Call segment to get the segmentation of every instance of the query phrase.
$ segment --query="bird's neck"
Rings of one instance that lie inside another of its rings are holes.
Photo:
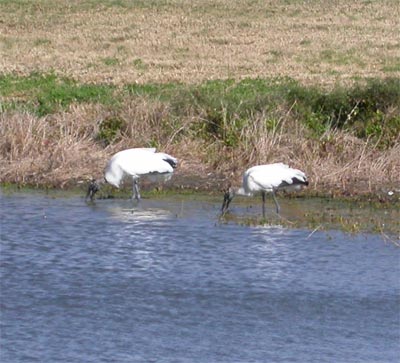
[[[121,169],[117,166],[115,166],[111,168],[107,168],[107,169],[104,175],[104,178],[106,182],[118,188],[120,187],[120,184],[123,178],[123,173]]]

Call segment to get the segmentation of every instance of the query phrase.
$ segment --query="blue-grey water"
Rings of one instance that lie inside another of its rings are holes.
[[[251,227],[218,223],[219,203],[169,199],[143,200],[142,205],[133,209],[129,200],[101,200],[88,206],[81,197],[53,197],[40,194],[18,194],[0,195],[1,201],[1,334],[0,359],[1,363],[36,362],[287,362],[400,362],[400,249],[375,235],[350,235],[336,231],[324,232],[276,227]]]

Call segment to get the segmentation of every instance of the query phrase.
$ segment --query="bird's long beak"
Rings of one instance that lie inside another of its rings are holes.
[[[234,196],[234,195],[231,188],[230,187],[225,191],[224,196],[223,202],[221,210],[222,214],[224,214],[227,212],[229,205],[231,202]]]

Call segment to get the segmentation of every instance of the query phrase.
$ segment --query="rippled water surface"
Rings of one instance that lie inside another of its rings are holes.
[[[399,248],[374,235],[349,235],[339,232],[324,232],[276,227],[244,227],[232,223],[220,224],[217,218],[219,203],[176,201],[169,199],[143,200],[141,205],[133,209],[130,200],[102,200],[88,206],[80,197],[53,197],[37,194],[2,194],[1,199],[1,336],[0,359],[2,363],[35,362],[335,362],[395,362],[400,360],[400,259]]]

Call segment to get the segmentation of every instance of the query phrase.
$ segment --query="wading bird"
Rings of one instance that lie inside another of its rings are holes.
[[[155,148],[133,148],[120,151],[111,157],[105,169],[104,180],[97,181],[93,178],[89,184],[86,199],[93,200],[102,183],[106,182],[118,188],[125,177],[131,177],[133,181],[133,190],[132,199],[141,200],[138,182],[139,177],[148,177],[154,180],[160,179],[164,180],[168,180],[171,176],[178,163],[177,159],[165,153],[157,152]]]
[[[288,165],[281,163],[276,163],[274,164],[260,165],[249,168],[244,174],[243,177],[242,187],[236,189],[229,186],[225,193],[222,208],[222,214],[226,213],[231,202],[235,195],[254,196],[252,195],[261,193],[262,199],[262,209],[264,219],[265,217],[265,205],[266,193],[272,193],[273,198],[276,206],[276,211],[278,215],[280,212],[280,207],[275,196],[275,192],[282,189],[289,190],[296,190],[300,189],[302,185],[308,185],[308,181],[306,175],[300,170],[290,168]]]

